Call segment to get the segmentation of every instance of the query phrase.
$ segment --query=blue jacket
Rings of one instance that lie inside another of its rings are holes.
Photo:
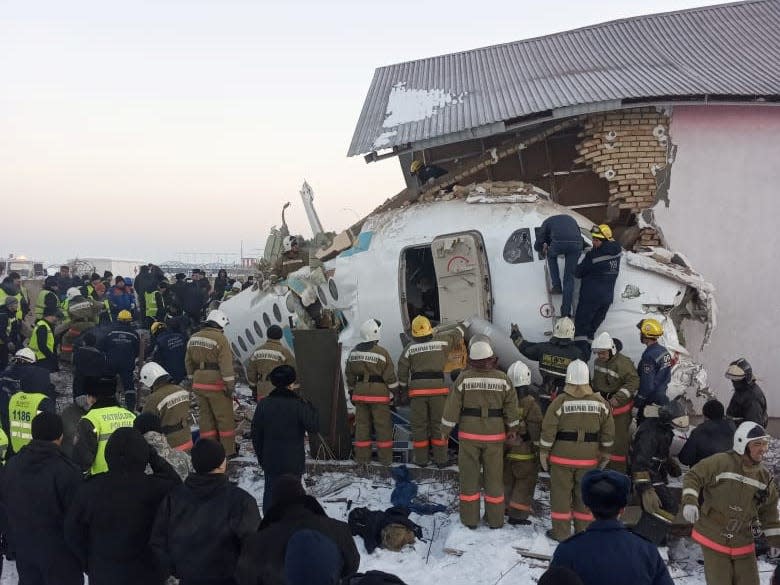
[[[132,313],[134,313],[136,308],[134,295],[126,290],[124,292],[114,286],[107,295],[111,309],[112,318],[115,320],[119,312],[123,310],[127,310]]]
[[[135,330],[131,325],[120,322],[114,322],[106,330],[105,336],[98,343],[98,348],[105,353],[109,367],[113,372],[119,372],[131,370],[135,367],[136,359],[139,355],[140,338]]]
[[[542,244],[546,243],[549,245],[555,242],[582,242],[582,236],[578,225],[576,221],[572,216],[561,214],[546,218],[542,224],[534,246],[535,250],[542,251]]]
[[[669,400],[666,394],[667,387],[671,379],[672,359],[666,348],[658,343],[654,343],[646,348],[637,367],[640,378],[640,385],[636,400],[638,408],[650,403],[662,405],[667,404]]]
[[[619,273],[622,248],[619,243],[612,241],[604,241],[598,249],[594,248],[587,252],[576,269],[575,276],[581,279],[580,301],[588,303],[611,303],[613,299],[615,283]]]
[[[165,331],[156,336],[152,352],[151,359],[163,367],[170,374],[173,384],[178,384],[186,377],[185,360],[187,341],[187,336],[181,332],[169,331]]]
[[[565,567],[574,571],[582,580],[584,585],[601,585],[607,582],[611,585],[673,585],[673,581],[655,545],[630,531],[618,520],[595,520],[585,531],[575,535],[558,545],[549,566]]]

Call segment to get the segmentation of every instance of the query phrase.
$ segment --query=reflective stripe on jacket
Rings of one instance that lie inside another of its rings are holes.
[[[38,408],[43,400],[47,398],[46,394],[38,393],[34,393],[18,392],[11,397],[8,407],[10,439],[11,446],[15,454],[18,453],[22,447],[30,443],[32,439],[31,430],[31,424],[33,419],[40,412]]]
[[[111,406],[88,411],[83,417],[92,423],[97,440],[98,450],[92,465],[89,470],[89,475],[94,475],[108,471],[108,467],[105,457],[105,450],[107,443],[113,432],[122,427],[132,427],[135,417],[133,413],[119,406]]]

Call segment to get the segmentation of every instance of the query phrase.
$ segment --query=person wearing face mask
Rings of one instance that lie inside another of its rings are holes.
[[[765,396],[762,390],[757,384],[751,364],[744,358],[739,358],[730,364],[725,374],[726,378],[732,381],[734,392],[726,410],[726,415],[738,424],[745,421],[751,421],[764,427],[768,424],[767,405]]]
[[[745,421],[736,429],[732,451],[713,455],[699,462],[684,476],[682,498],[684,518],[694,525],[690,537],[702,547],[707,585],[759,585],[759,578],[752,525],[757,517],[770,546],[772,557],[780,554],[780,519],[778,511],[778,489],[772,473],[762,463],[769,447],[770,437],[763,427],[752,421]]]

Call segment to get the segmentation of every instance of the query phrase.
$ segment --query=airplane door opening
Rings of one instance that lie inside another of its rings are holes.
[[[476,316],[489,321],[492,319],[492,301],[491,286],[487,259],[481,235],[477,231],[436,237],[430,245],[408,248],[403,251],[401,262],[401,291],[403,318],[407,330],[414,316],[425,315],[435,324],[455,323]]]

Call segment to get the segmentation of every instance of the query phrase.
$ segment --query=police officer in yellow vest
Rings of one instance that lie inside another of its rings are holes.
[[[165,317],[165,302],[161,290],[144,291],[144,323],[147,328],[151,327],[152,323],[156,321],[163,322]],[[158,286],[161,288],[167,288],[167,281],[161,281]]]
[[[94,475],[108,471],[105,455],[105,449],[109,438],[118,428],[127,427],[132,427],[135,417],[133,413],[119,405],[116,398],[116,378],[112,377],[88,379],[85,383],[87,396],[87,403],[90,407],[87,413],[79,421],[76,433],[72,459],[80,466],[82,470],[90,475]]]
[[[58,371],[59,369],[54,333],[54,325],[57,323],[59,308],[46,307],[43,313],[43,317],[37,321],[31,335],[28,344],[29,348],[34,351],[38,364],[52,371]]]
[[[16,298],[18,302],[16,313],[16,318],[21,322],[29,310],[29,303],[27,297],[26,290],[21,285],[21,280],[18,273],[13,272],[0,283],[0,303],[4,303],[6,298],[10,296]]]
[[[55,401],[44,392],[50,391],[51,387],[33,388],[19,385],[19,389],[9,398],[7,414],[3,412],[3,427],[7,434],[11,448],[11,454],[18,453],[20,449],[32,440],[31,429],[32,419],[40,412],[49,412],[54,413],[56,408]],[[35,360],[29,348],[24,348],[18,352],[14,359],[18,362],[33,363]]]
[[[44,286],[38,294],[34,310],[34,317],[36,321],[43,318],[44,310],[47,307],[59,309],[58,286],[58,279],[54,276],[47,276],[44,282]]]

